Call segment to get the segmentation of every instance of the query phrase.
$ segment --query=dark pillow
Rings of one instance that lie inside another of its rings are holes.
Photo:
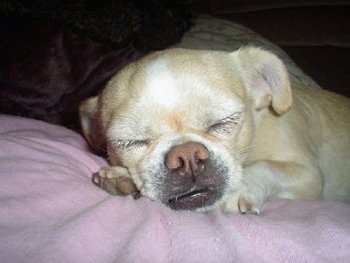
[[[77,128],[77,109],[81,100],[96,94],[120,68],[151,51],[165,48],[178,42],[189,27],[189,16],[184,5],[164,4],[168,1],[99,1],[43,1],[26,1],[13,0],[0,2],[0,11],[3,15],[0,22],[0,35],[3,36],[0,41],[0,112],[34,118],[57,124],[61,124],[73,128]]]

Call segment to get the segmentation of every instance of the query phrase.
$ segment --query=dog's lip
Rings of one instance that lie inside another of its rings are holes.
[[[206,187],[202,188],[195,188],[185,193],[180,194],[169,198],[167,203],[170,208],[177,210],[194,210],[194,209],[212,205],[217,200],[220,195],[220,191],[216,188],[209,187]]]
[[[198,189],[192,190],[183,194],[175,196],[174,198],[170,198],[169,201],[169,202],[178,201],[182,199],[193,197],[195,197],[199,195],[207,193],[210,190],[207,188],[201,188],[203,189]]]

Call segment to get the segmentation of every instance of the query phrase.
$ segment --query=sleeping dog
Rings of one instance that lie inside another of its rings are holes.
[[[114,76],[99,96],[84,101],[80,107],[81,125],[87,139],[94,148],[106,148],[111,166],[102,168],[94,178],[95,183],[112,194],[129,194],[137,190],[141,195],[163,203],[174,209],[181,209],[203,211],[218,207],[224,212],[259,213],[262,203],[269,198],[282,198],[311,200],[318,199],[341,200],[350,203],[350,99],[323,90],[304,87],[290,82],[285,66],[274,54],[255,47],[247,47],[233,52],[172,49],[153,53],[127,66]]]

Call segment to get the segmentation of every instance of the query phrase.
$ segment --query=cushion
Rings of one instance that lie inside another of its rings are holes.
[[[165,48],[180,41],[183,34],[189,27],[189,16],[184,5],[179,3],[167,3],[167,1],[156,1],[146,4],[141,1],[99,1],[95,0],[87,1],[83,0],[67,1],[48,1],[38,0],[32,1],[12,0],[10,1],[0,1],[0,35],[5,36],[0,39],[0,51],[1,55],[0,68],[0,113],[5,113],[38,119],[72,128],[78,129],[78,106],[81,101],[99,92],[105,85],[108,80],[125,65],[136,60],[148,52]]]
[[[134,200],[130,197],[112,196],[94,185],[91,181],[91,175],[107,164],[104,159],[92,154],[83,138],[78,134],[63,127],[49,124],[44,122],[12,116],[0,115],[0,178],[1,182],[0,201],[0,254],[2,263],[75,262],[95,263],[130,262],[346,262],[350,257],[350,206],[339,202],[276,200],[265,203],[260,216],[233,214],[223,214],[218,210],[202,213],[172,210],[161,204],[145,198]]]
[[[244,26],[237,23],[233,23],[227,20],[215,18],[209,15],[199,15],[194,21],[193,26],[183,35],[181,42],[173,46],[178,47],[193,49],[201,49],[216,50],[233,51],[247,45],[257,46],[275,53],[285,63],[292,81],[301,84],[312,87],[319,88],[319,85],[296,65],[290,57],[280,48],[265,38]]]

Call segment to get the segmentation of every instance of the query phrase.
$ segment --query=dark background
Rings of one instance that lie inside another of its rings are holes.
[[[192,2],[192,9],[199,13],[204,13],[213,15],[219,18],[224,18],[245,25],[284,49],[302,69],[314,79],[322,87],[345,95],[350,96],[350,1],[327,1],[312,0],[314,1],[296,0],[292,1],[280,0],[247,0],[243,1],[235,0],[204,0]]]

